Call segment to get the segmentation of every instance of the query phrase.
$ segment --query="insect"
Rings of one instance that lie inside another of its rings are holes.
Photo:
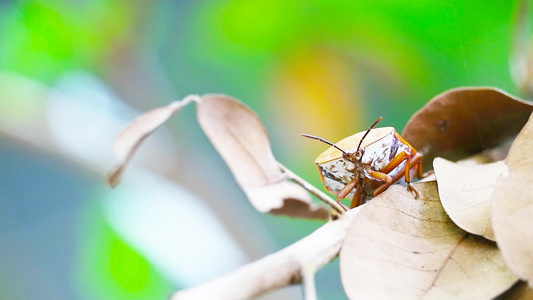
[[[407,185],[408,190],[414,192],[416,199],[420,195],[411,182],[411,171],[416,171],[417,177],[422,178],[427,175],[423,173],[422,162],[422,155],[415,150],[412,146],[399,135],[393,127],[373,128],[382,120],[381,116],[366,131],[360,132],[344,139],[335,144],[317,136],[301,134],[305,137],[321,141],[332,146],[317,157],[315,161],[326,189],[337,196],[336,200],[342,205],[341,200],[348,197],[352,197],[350,208],[354,208],[365,202],[367,195],[376,196],[382,193],[392,184],[404,178]]]

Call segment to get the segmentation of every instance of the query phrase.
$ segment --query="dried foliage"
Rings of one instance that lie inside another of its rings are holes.
[[[114,185],[141,142],[191,99],[198,104],[198,120],[206,135],[227,164],[251,202],[259,211],[305,218],[328,218],[329,211],[312,203],[309,191],[338,211],[338,220],[328,222],[311,235],[289,247],[225,276],[175,294],[172,299],[246,299],[285,285],[303,282],[307,299],[314,299],[314,272],[340,253],[341,278],[346,293],[352,299],[398,298],[419,299],[529,299],[532,295],[533,269],[533,159],[529,156],[533,145],[533,120],[526,123],[533,110],[533,105],[493,88],[461,88],[448,91],[436,97],[413,116],[406,126],[403,137],[423,154],[426,167],[433,161],[436,181],[416,182],[415,187],[421,195],[417,198],[403,187],[393,185],[380,195],[361,207],[343,214],[336,202],[278,163],[272,152],[267,132],[257,115],[241,102],[224,95],[204,95],[151,111],[136,120],[117,137],[114,150],[122,163],[109,181]],[[509,141],[519,132],[504,162],[493,162],[506,156]],[[446,160],[463,159],[459,164]]]
[[[111,174],[108,179],[109,184],[113,187],[117,186],[120,182],[124,172],[131,159],[143,141],[171,117],[192,101],[199,101],[199,96],[189,96],[181,101],[176,101],[166,106],[154,109],[140,116],[127,126],[115,139],[113,146],[113,151],[115,155],[119,160],[119,164]]]
[[[440,157],[452,160],[456,160],[499,145],[507,139],[515,136],[525,124],[533,109],[533,105],[495,88],[485,87],[481,88],[458,88],[447,91],[435,97],[420,110],[413,115],[406,125],[402,135],[409,143],[424,155],[423,160],[425,168],[429,168],[435,157]]]
[[[420,193],[420,198],[416,199],[402,187],[396,186],[391,187],[388,192],[376,197],[363,208],[356,219],[352,222],[340,254],[341,279],[348,297],[352,299],[487,299],[492,298],[505,291],[518,280],[507,268],[495,244],[461,230],[448,216],[441,205],[435,181],[415,184]]]
[[[228,96],[222,95],[205,95],[198,106],[198,119],[202,128],[212,143],[231,169],[237,181],[245,192],[255,208],[261,212],[273,212],[283,215],[323,219],[328,217],[328,211],[321,207],[313,206],[311,197],[304,188],[288,181],[286,176],[281,170],[272,152],[267,132],[257,115],[245,105]]]
[[[505,162],[509,169],[508,173],[499,178],[494,189],[493,202],[493,213],[492,220],[496,240],[505,260],[512,271],[522,279],[528,281],[530,286],[533,286],[533,174],[532,170],[533,160],[531,153],[533,146],[533,115],[527,124],[517,137],[510,149],[509,154]]]
[[[194,101],[198,104],[198,119],[202,128],[212,143],[231,169],[237,181],[257,210],[261,212],[270,212],[275,214],[314,219],[328,219],[329,211],[324,207],[314,204],[308,192],[299,185],[288,181],[288,175],[283,173],[272,152],[267,132],[257,115],[250,109],[242,103],[228,96],[222,95],[206,95],[201,97],[197,96],[190,96],[181,101],[174,102],[167,106],[158,108],[142,115],[135,120],[117,136],[113,146],[114,151],[120,162],[108,179],[109,183],[113,188],[118,184],[127,165],[142,142],[151,134],[184,106]]]
[[[441,158],[435,158],[433,165],[437,180],[440,199],[445,210],[450,217],[459,227],[468,232],[479,235],[494,241],[494,235],[491,221],[492,203],[491,199],[496,181],[499,176],[507,171],[507,168],[503,162],[496,162],[488,164],[474,165],[463,165],[451,162]]]

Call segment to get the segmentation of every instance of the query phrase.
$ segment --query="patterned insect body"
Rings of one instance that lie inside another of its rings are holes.
[[[405,151],[412,155],[412,147],[399,136],[393,127],[385,127],[372,130],[363,142],[361,147],[365,149],[362,159],[362,163],[369,166],[371,170],[382,171],[400,152]],[[354,164],[344,158],[342,152],[333,147],[331,147],[316,158],[315,162],[318,167],[322,181],[328,191],[336,195],[351,181],[361,174],[353,174]],[[344,139],[335,144],[350,153],[355,152],[359,142],[366,132],[360,132]],[[376,185],[370,181],[377,181],[367,174],[363,174],[369,184],[365,185],[365,191],[368,196],[372,195]],[[406,162],[404,161],[396,168],[389,173],[389,176],[394,177],[401,171]],[[353,197],[357,189],[353,189],[345,198]]]
[[[346,138],[335,144],[319,137],[305,134],[301,134],[309,138],[319,140],[332,146],[316,158],[315,162],[319,169],[322,181],[328,191],[335,194],[338,202],[343,199],[348,197],[352,198],[351,208],[355,207],[363,203],[367,197],[377,196],[384,191],[393,183],[400,182],[404,178],[409,190],[414,192],[417,198],[418,193],[411,183],[411,173],[416,170],[416,175],[420,178],[424,177],[422,170],[422,155],[400,136],[393,127],[373,128],[381,119],[380,117],[367,131],[361,132]]]

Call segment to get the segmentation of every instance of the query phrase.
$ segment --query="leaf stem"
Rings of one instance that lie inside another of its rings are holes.
[[[178,112],[181,108],[186,106],[191,103],[194,102],[198,103],[201,102],[201,96],[197,95],[189,95],[179,101],[175,101],[173,102],[169,105],[173,113],[174,113]]]
[[[281,169],[290,179],[304,188],[309,192],[330,206],[334,209],[340,214],[342,215],[345,211],[339,203],[331,198],[323,192],[319,190],[314,186],[309,183],[291,171],[285,166],[278,162],[278,164]]]
[[[303,288],[304,300],[317,300],[317,298],[315,282],[314,276],[316,271],[314,266],[314,262],[310,261],[303,266],[302,267],[302,284]]]

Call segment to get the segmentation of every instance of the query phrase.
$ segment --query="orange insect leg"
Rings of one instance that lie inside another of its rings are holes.
[[[380,171],[384,173],[387,174],[389,173],[400,165],[409,155],[406,151],[404,151],[399,154],[392,160],[390,162],[387,166]]]
[[[364,203],[365,198],[367,193],[363,192],[363,185],[361,180],[360,179],[357,183],[356,191],[352,199],[352,201],[350,207],[350,208],[354,208]]]
[[[357,178],[355,178],[347,184],[341,189],[337,195],[336,201],[346,210],[348,209],[340,202],[340,201],[346,197],[358,184]]]
[[[376,179],[385,182],[380,186],[376,189],[374,191],[373,195],[374,197],[380,194],[384,191],[391,185],[393,181],[391,177],[385,173],[383,172],[374,171],[369,173],[371,176]]]
[[[418,178],[421,179],[428,175],[423,173],[422,160],[422,155],[414,150],[414,156],[412,157],[405,151],[402,152],[393,159],[381,172],[376,171],[368,172],[374,179],[385,182],[375,190],[373,194],[374,197],[382,193],[393,183],[404,177],[408,186],[408,190],[414,192],[416,198],[420,197],[418,192],[411,183],[411,170],[416,169]],[[366,195],[363,190],[362,182],[353,179],[338,193],[336,201],[341,204],[343,208],[347,209],[340,201],[346,197],[355,187],[356,189],[350,208],[357,207],[363,203]],[[402,166],[397,175],[393,178],[387,174],[397,168],[404,161],[406,161],[405,166]]]
[[[411,183],[411,170],[415,168],[417,169],[417,175],[420,179],[424,177],[422,170],[422,155],[416,152],[412,158],[407,152],[403,151],[403,152],[396,156],[382,171],[384,173],[389,173],[396,168],[406,159],[406,163],[398,173],[392,180],[394,182],[398,181],[402,176],[404,176],[409,190],[414,192],[417,198],[419,197],[419,193],[413,186]],[[381,193],[384,189],[380,191]]]

